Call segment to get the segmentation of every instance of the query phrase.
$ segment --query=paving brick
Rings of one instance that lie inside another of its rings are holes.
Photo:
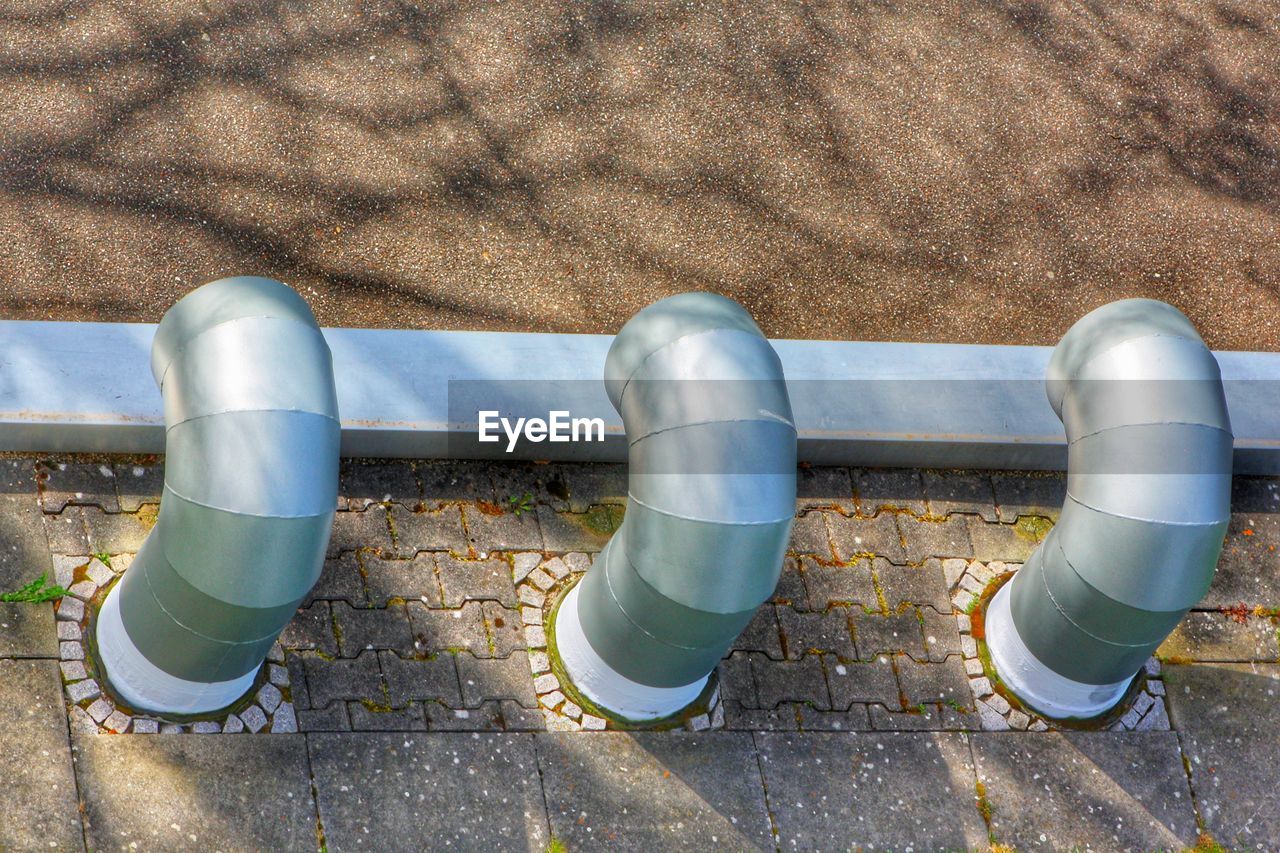
[[[802,558],[798,564],[801,570],[809,609],[816,611],[823,611],[834,605],[854,605],[866,608],[880,608],[870,560],[859,560],[849,565],[824,565],[816,561]]]
[[[333,627],[333,622],[329,602],[317,601],[298,610],[292,620],[285,628],[280,637],[280,642],[285,649],[314,650],[329,656],[336,656],[338,652],[338,643]]]
[[[68,742],[68,720],[57,663],[51,660],[0,660],[0,780],[0,850],[64,849],[83,849],[75,782]]]
[[[571,734],[542,734],[535,736],[539,764],[544,781],[553,835],[573,850],[595,849],[612,840],[631,850],[746,850],[773,849],[766,814],[765,796],[751,736],[745,734],[631,733],[600,733],[587,737]]]
[[[904,510],[916,515],[927,515],[924,491],[919,471],[911,469],[852,469],[852,474],[859,513],[868,517],[884,510]]]
[[[486,651],[494,657],[506,657],[515,651],[524,649],[526,646],[521,628],[522,623],[520,611],[504,607],[499,603],[494,601],[485,601],[482,605],[485,629],[488,635],[489,646]],[[476,656],[484,656],[477,651]]]
[[[846,710],[856,705],[868,703],[879,703],[893,708],[899,705],[899,689],[893,665],[887,657],[864,663],[849,663],[837,660],[830,656],[824,656],[823,659],[832,702],[832,708],[836,710]]]
[[[544,850],[550,840],[532,736],[503,734],[415,736],[398,733],[360,733],[341,735],[312,735],[308,739],[319,817],[329,849],[350,850],[371,845],[378,848],[422,846],[476,850]]]
[[[881,654],[903,652],[919,660],[927,659],[927,650],[924,644],[923,630],[916,610],[908,608],[903,611],[889,614],[851,612],[853,622],[855,642],[860,660],[867,661],[874,659]]]
[[[894,660],[902,693],[908,705],[912,706],[922,703],[954,703],[966,708],[971,705],[972,697],[962,659],[958,657],[951,657],[936,663],[920,663],[905,655],[897,655]]]
[[[779,846],[783,849],[900,849],[908,844],[915,849],[984,849],[989,845],[986,828],[974,804],[974,777],[965,736],[958,733],[860,734],[836,733],[763,734],[755,736]]]
[[[945,521],[922,521],[908,515],[900,514],[895,516],[900,534],[905,544],[907,562],[920,563],[928,558],[973,558],[972,548],[966,527],[966,516],[951,516]]]
[[[784,558],[782,569],[777,584],[769,601],[774,604],[794,606],[798,610],[807,609],[809,595],[802,573],[802,566],[816,565],[814,561],[809,558]]]
[[[375,503],[398,503],[411,509],[417,506],[422,500],[413,464],[404,460],[385,461],[381,460],[349,460],[343,460],[340,471],[340,493],[352,510],[362,510]]]
[[[115,481],[115,473],[111,465],[102,463],[40,463],[35,471],[40,487],[40,502],[45,513],[60,513],[68,504],[96,506],[108,512],[118,513],[120,508]]]
[[[496,501],[496,495],[490,475],[490,465],[468,460],[431,460],[416,462],[416,474],[422,486],[424,503],[431,509],[435,509],[447,502],[484,501]]]
[[[1166,660],[1218,662],[1242,662],[1255,661],[1273,663],[1280,657],[1276,627],[1268,617],[1245,616],[1241,622],[1225,613],[1194,611],[1187,614],[1156,652],[1159,657]]]
[[[972,556],[981,562],[1002,561],[1021,563],[1026,561],[1041,541],[1040,531],[1047,533],[1047,529],[1029,526],[1024,522],[1017,525],[990,523],[969,515],[965,519],[972,547]]]
[[[118,462],[113,464],[116,492],[121,512],[136,512],[145,505],[158,505],[163,491],[164,470],[162,463],[142,464],[126,462]]]
[[[326,559],[319,578],[304,600],[304,606],[318,600],[344,600],[354,606],[364,606],[368,603],[359,555],[354,552],[345,552],[339,556]]]
[[[848,709],[840,711],[826,711],[814,709],[801,704],[796,706],[797,728],[801,731],[824,732],[861,732],[871,730],[867,705],[854,705]]]
[[[347,703],[343,701],[334,701],[324,709],[297,709],[297,722],[299,730],[303,732],[350,732],[351,728]]]
[[[407,656],[414,652],[414,637],[404,605],[392,605],[384,609],[366,608],[353,608],[344,601],[334,601],[331,606],[339,639],[340,654],[344,657],[355,657],[367,649],[393,649]]]
[[[88,555],[90,551],[88,536],[81,507],[69,507],[58,515],[43,515],[43,521],[49,552],[66,555]],[[12,518],[25,509],[20,510],[10,501],[0,499],[0,507],[6,516]],[[39,516],[39,510],[32,506],[30,510]]]
[[[907,552],[900,537],[894,513],[883,513],[872,518],[848,517],[834,513],[828,513],[827,520],[837,559],[846,563],[856,558],[874,555],[884,557],[895,563],[905,563]]]
[[[435,731],[464,732],[487,732],[502,731],[507,729],[500,702],[491,701],[483,703],[476,709],[447,708],[437,703],[424,703],[428,729]],[[540,721],[542,714],[537,714]]]
[[[364,702],[348,702],[348,711],[352,731],[426,731],[428,727],[423,708],[419,703],[411,702],[402,708],[387,708],[368,701]]]
[[[146,512],[130,513],[108,513],[95,506],[79,508],[84,521],[90,553],[105,553],[109,554],[136,553],[141,547],[154,525],[155,514]]]
[[[390,522],[394,531],[394,554],[402,558],[409,558],[420,552],[451,550],[466,552],[468,543],[463,524],[463,510],[456,506],[447,506],[431,511],[426,510],[414,511],[395,504],[389,509]]]
[[[478,659],[466,653],[459,653],[457,657],[459,679],[461,683],[464,708],[475,708],[489,700],[513,700],[526,708],[533,709],[538,707],[527,653],[518,651],[503,659]]]
[[[1141,734],[1088,732],[975,734],[970,740],[992,814],[991,828],[994,840],[1018,849],[1181,849],[1195,845],[1197,837],[1195,814],[1175,735],[1168,733]]]
[[[789,660],[797,660],[807,653],[814,652],[830,653],[847,660],[858,659],[852,637],[849,607],[832,607],[828,612],[798,613],[790,607],[777,607],[777,617],[781,632],[785,657]]]
[[[797,513],[812,509],[822,509],[833,508],[851,516],[856,510],[856,502],[854,498],[851,475],[847,468],[835,467],[799,466],[797,470]]]
[[[800,724],[800,709],[805,706],[796,703],[783,703],[776,708],[764,709],[743,707],[736,701],[726,700],[724,704],[725,722],[724,728],[729,731],[771,732],[788,731],[798,731]]]
[[[937,705],[923,705],[905,710],[891,709],[879,705],[868,706],[871,729],[878,731],[901,732],[925,732],[942,730],[942,719]]]
[[[437,559],[437,570],[441,585],[443,605],[450,608],[459,607],[465,600],[496,600],[509,607],[517,607],[517,601],[509,565],[505,560],[498,558],[482,560],[463,560],[448,554],[438,554]]]
[[[387,687],[386,703],[393,707],[403,707],[411,700],[440,702],[450,707],[461,707],[462,695],[459,688],[458,661],[454,655],[447,653],[436,654],[426,658],[402,658],[393,652],[379,652],[379,659]]]
[[[367,551],[359,553],[359,561],[364,570],[364,580],[370,603],[376,606],[385,606],[391,599],[401,599],[412,602],[425,600],[429,606],[440,607],[442,602],[439,582],[436,576],[434,555],[430,553],[419,553],[409,559],[391,558]]]
[[[872,561],[872,568],[885,603],[890,610],[896,610],[903,604],[932,607],[938,613],[951,613],[950,592],[940,560],[931,558],[918,566],[907,566],[895,565],[884,559],[878,558]]]
[[[951,614],[940,614],[928,608],[921,608],[919,612],[924,621],[923,630],[928,661],[938,662],[949,656],[963,654],[962,639],[955,620]]]
[[[1274,569],[1280,561],[1280,511],[1274,510],[1268,512],[1232,513],[1217,570],[1209,591],[1198,605],[1204,608],[1230,608],[1242,603],[1249,607],[1259,606],[1270,609],[1280,608],[1280,573]]]
[[[548,467],[543,483],[545,499],[558,511],[585,512],[590,506],[611,504],[620,505],[626,504],[628,484],[626,466],[621,464],[590,464],[556,463]]]
[[[808,655],[797,661],[776,662],[760,654],[751,654],[751,667],[761,708],[775,708],[782,702],[804,702],[819,710],[826,710],[832,708],[821,658],[817,655]]]
[[[409,602],[408,611],[417,652],[436,652],[466,650],[479,657],[491,657],[484,622],[481,602],[467,602],[457,609],[428,608],[419,602]]]
[[[930,515],[946,516],[952,513],[974,514],[992,522],[997,520],[994,493],[990,475],[971,471],[927,470],[921,472],[924,492]]]
[[[783,659],[783,655],[778,622],[774,606],[767,603],[757,609],[751,621],[735,641],[733,648],[738,650],[762,652],[775,659]]]
[[[35,498],[38,503],[37,475],[39,463],[34,457],[9,457],[0,459],[0,497],[23,498]]]
[[[747,708],[759,708],[759,701],[753,678],[751,664],[752,653],[736,651],[721,660],[717,670],[722,699],[735,701]]]
[[[508,507],[496,505],[473,505],[465,505],[462,510],[466,525],[466,542],[478,553],[506,552],[539,549],[543,547],[543,540],[537,513],[532,507],[517,514]]]
[[[308,691],[312,708],[323,709],[332,702],[366,698],[381,700],[383,693],[383,683],[378,661],[378,653],[374,651],[364,651],[357,658],[349,659],[326,660],[316,655],[303,656]]]
[[[998,473],[991,475],[1000,522],[1015,523],[1019,516],[1036,516],[1058,521],[1066,495],[1066,477],[1059,473],[1018,472],[1014,473]]]
[[[334,523],[328,545],[327,556],[332,558],[344,553],[367,548],[391,553],[393,546],[386,508],[374,505],[363,511],[344,511],[335,513]]]
[[[821,560],[828,561],[834,559],[834,553],[826,520],[828,513],[818,510],[814,510],[797,517],[793,524],[788,549],[789,553],[816,556]]]
[[[610,504],[593,506],[583,513],[558,513],[548,506],[540,505],[536,507],[537,523],[542,535],[542,550],[551,553],[578,552],[599,552],[621,524],[624,516],[623,507]]]
[[[55,629],[54,610],[49,604],[9,603],[0,602],[0,658],[19,657],[37,657],[54,658],[58,656],[59,644]],[[4,587],[5,592],[14,587]]]

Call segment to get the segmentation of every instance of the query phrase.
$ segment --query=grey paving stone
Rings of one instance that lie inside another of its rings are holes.
[[[413,511],[397,505],[390,508],[389,513],[394,542],[393,553],[400,558],[413,557],[417,552],[444,550],[466,551],[468,541],[464,531],[462,510],[456,506],[445,506],[437,510],[427,510]]]
[[[473,709],[447,708],[437,703],[425,703],[423,707],[426,714],[428,728],[433,731],[456,732],[480,732],[535,730],[527,725],[506,726],[502,710],[502,702],[488,701]],[[538,713],[540,720],[542,715]]]
[[[903,652],[918,660],[926,660],[928,656],[919,615],[915,609],[907,608],[899,612],[887,614],[859,612],[855,609],[851,611],[855,642],[860,660],[869,661],[883,654]]]
[[[416,472],[423,489],[424,502],[433,510],[448,502],[479,501],[496,501],[496,496],[490,474],[491,465],[466,460],[424,460],[416,462]]]
[[[972,557],[982,562],[1001,561],[1024,563],[1039,544],[1040,532],[1045,530],[1023,522],[1016,524],[1007,524],[987,522],[974,516],[966,516],[965,521],[972,546]]]
[[[927,510],[920,471],[911,469],[853,469],[851,473],[860,514],[869,516],[885,510],[904,510],[917,515],[925,515]]]
[[[29,582],[44,574],[50,582],[55,581],[47,531],[49,517],[43,516],[32,496],[0,492],[0,589],[7,591]]]
[[[280,704],[276,709],[272,718],[270,732],[277,734],[298,732],[299,728],[295,709],[292,703],[285,702]]]
[[[833,607],[825,612],[799,613],[789,607],[781,606],[776,609],[777,620],[780,627],[782,644],[786,659],[797,660],[809,652],[830,653],[846,660],[856,660],[857,655],[852,636],[849,607]]]
[[[59,653],[59,644],[56,632],[53,606],[47,603],[0,603],[0,658],[21,657],[57,658]]]
[[[438,554],[437,559],[437,571],[441,583],[443,604],[447,608],[458,608],[465,601],[496,600],[508,607],[517,607],[516,595],[509,564],[503,559],[466,560],[457,558],[450,554]]]
[[[478,659],[464,652],[456,657],[464,707],[470,709],[476,708],[486,701],[514,700],[526,708],[533,709],[538,707],[536,695],[533,687],[533,678],[529,665],[527,653],[518,650],[507,658]]]
[[[718,664],[717,672],[722,698],[735,701],[747,708],[759,708],[759,701],[751,669],[751,659],[756,654],[734,650]]]
[[[1260,606],[1270,609],[1280,608],[1280,573],[1274,569],[1280,559],[1280,510],[1274,509],[1268,512],[1232,513],[1218,567],[1209,591],[1198,605],[1203,608],[1230,608],[1243,603],[1249,607]]]
[[[154,525],[154,515],[145,513],[111,513],[94,506],[79,508],[86,530],[89,552],[113,554],[137,553]]]
[[[405,655],[414,653],[414,640],[405,606],[394,604],[384,608],[354,608],[344,601],[333,601],[331,607],[339,639],[340,654],[344,657],[355,657],[367,649],[393,649]]]
[[[515,651],[524,649],[526,645],[521,628],[522,624],[520,610],[504,607],[498,602],[485,600],[482,604],[485,630],[488,636],[488,647],[485,651],[491,656],[501,658],[506,657]],[[477,656],[483,656],[482,652],[476,651]]]
[[[340,471],[340,492],[351,509],[363,510],[371,504],[395,502],[412,509],[420,503],[422,498],[413,464],[405,460],[349,460],[343,460]]]
[[[970,471],[926,470],[921,472],[923,487],[930,515],[944,516],[954,513],[974,514],[993,522],[997,520],[993,487],[989,474]]]
[[[582,513],[560,513],[545,505],[537,505],[536,510],[537,522],[542,535],[542,550],[552,553],[579,552],[599,552],[621,524],[624,514],[624,507],[612,504],[592,506]]]
[[[482,602],[468,601],[456,609],[428,608],[420,602],[411,602],[407,607],[413,633],[414,651],[420,653],[429,653],[466,650],[479,657],[491,657],[485,628]]]
[[[358,553],[349,551],[340,555],[326,559],[319,578],[302,603],[304,607],[317,600],[344,600],[355,606],[363,606],[368,603]]]
[[[76,704],[95,698],[101,695],[101,689],[95,679],[87,679],[67,685],[66,689],[67,695],[71,701]]]
[[[827,516],[836,514],[814,509],[799,516],[794,520],[788,547],[788,553],[803,555],[813,555],[824,561],[834,560],[830,531],[827,525]]]
[[[348,702],[348,709],[352,731],[427,731],[427,725],[421,704],[412,701],[402,708],[385,707],[367,700],[363,702]]]
[[[115,481],[115,473],[111,465],[103,463],[86,463],[70,462],[48,463],[42,462],[36,466],[36,477],[39,487],[41,505],[45,513],[60,513],[68,504],[97,506],[106,511],[115,513],[120,511]]]
[[[1159,657],[1166,660],[1217,662],[1244,662],[1255,661],[1273,663],[1280,657],[1276,628],[1268,618],[1247,615],[1240,621],[1224,613],[1195,611],[1187,614],[1156,652]]]
[[[378,661],[378,653],[374,651],[364,651],[355,659],[326,660],[314,654],[303,655],[307,686],[311,707],[321,710],[335,700],[357,700],[361,698],[380,700],[383,696],[382,679]]]
[[[733,648],[737,650],[762,652],[775,659],[780,660],[784,658],[779,631],[779,624],[774,605],[767,603],[758,608],[751,621],[735,641]],[[790,606],[782,605],[790,610]]]
[[[547,468],[543,481],[544,497],[557,511],[584,512],[592,506],[609,504],[622,505],[626,504],[628,483],[626,466],[621,464],[590,464],[556,463]]]
[[[895,659],[900,685],[907,704],[913,706],[919,703],[953,703],[963,706],[970,706],[972,699],[962,658],[954,656],[937,663],[918,662],[905,655],[899,655]]]
[[[1025,733],[973,734],[971,738],[979,779],[984,785],[991,810],[993,839],[1018,849],[1178,849],[1194,845],[1197,837],[1195,816],[1176,736],[1172,733],[1047,732]]]
[[[975,781],[965,735],[956,733],[875,733],[835,734],[756,734],[770,807],[782,849],[902,849],[905,842],[918,849],[971,849],[987,847],[987,830],[974,804]]]
[[[642,851],[664,850],[773,849],[763,788],[751,737],[741,733],[601,733],[586,735],[552,733],[535,735],[539,765],[545,784],[552,834],[573,851],[607,846],[611,849]]]
[[[436,701],[453,708],[462,707],[462,695],[460,691],[457,661],[453,655],[444,653],[425,658],[402,658],[393,652],[382,652],[379,657],[387,688],[386,703],[395,708],[403,708],[413,701]]]
[[[962,636],[959,632],[956,621],[951,614],[942,614],[926,607],[918,610],[923,622],[923,631],[928,660],[935,662],[939,662],[952,655],[961,655],[963,651]]]
[[[0,460],[0,496],[6,495],[16,497],[22,496],[29,497],[36,497],[38,493],[37,482],[37,474],[38,460],[33,457],[7,457]]]
[[[346,732],[351,731],[351,725],[348,713],[348,703],[343,701],[335,701],[323,709],[306,709],[298,708],[296,712],[299,732]]]
[[[872,609],[880,609],[870,560],[858,560],[849,565],[826,565],[807,558],[802,558],[798,561],[799,573],[797,577],[802,579],[801,596],[795,600],[795,609],[802,609],[800,602],[807,597],[808,609],[821,612],[834,605],[851,605]]]
[[[51,849],[83,849],[75,783],[69,746],[67,710],[62,697],[62,685],[57,662],[50,660],[0,660],[0,780],[0,850]]]
[[[801,731],[824,732],[848,732],[871,731],[871,726],[867,705],[856,704],[845,710],[835,710],[829,711],[817,710],[802,704],[796,707],[797,729]]]
[[[797,514],[810,509],[835,508],[849,515],[855,514],[857,508],[853,493],[852,480],[849,469],[841,467],[811,466],[800,466],[797,470]]]
[[[829,710],[832,706],[820,655],[807,655],[796,661],[774,661],[763,655],[752,653],[751,666],[761,709],[773,708],[784,702],[803,702],[818,710]]]
[[[435,556],[430,553],[420,553],[408,559],[392,558],[367,551],[359,554],[359,561],[364,570],[366,587],[370,603],[377,607],[385,606],[389,600],[396,598],[412,601],[425,601],[428,606],[441,607],[441,591],[435,571]]]
[[[912,706],[904,711],[896,707],[891,709],[878,704],[868,706],[871,726],[872,730],[892,732],[916,732],[939,731],[943,728],[941,716],[937,704]]]
[[[113,464],[116,492],[119,502],[120,510],[124,512],[137,512],[145,504],[158,505],[163,489],[163,465],[159,463],[151,464],[141,464],[126,462],[118,462]]]
[[[930,558],[918,566],[907,566],[895,565],[884,559],[878,558],[872,561],[872,569],[885,603],[889,609],[895,611],[903,604],[932,607],[936,612],[950,614],[952,610],[949,587],[947,583],[941,560]]]
[[[316,837],[315,812],[307,766],[306,743],[301,735],[261,735],[254,737],[76,737],[76,772],[85,809],[85,833],[90,849],[119,849],[137,841],[161,850],[192,849],[248,849],[297,850],[314,848]]]
[[[326,601],[317,601],[300,608],[280,636],[280,642],[287,649],[317,651],[332,657],[338,655],[338,642],[334,632],[330,603]]]
[[[465,543],[453,547],[457,550],[464,550],[467,544],[478,553],[508,552],[542,548],[543,541],[537,511],[531,507],[516,514],[511,507],[491,504],[478,505],[471,504],[462,506],[462,517],[465,521],[466,533]]]
[[[1199,664],[1164,666],[1164,676],[1170,715],[1190,764],[1192,788],[1207,830],[1219,844],[1238,849],[1280,849],[1280,810],[1277,806],[1276,768],[1280,766],[1280,701],[1280,664]]]
[[[832,701],[832,709],[845,710],[858,705],[877,703],[890,707],[897,707],[899,703],[899,689],[894,668],[890,660],[883,658],[863,663],[847,663],[838,661],[826,655],[823,659]]]
[[[1066,478],[1062,473],[1038,472],[993,473],[992,480],[998,513],[998,520],[1007,523],[1015,523],[1019,516],[1036,516],[1058,521],[1066,495]]]
[[[364,848],[393,851],[451,847],[472,850],[516,849],[542,851],[551,840],[531,735],[491,734],[404,734],[354,733],[308,736],[317,803],[328,847],[336,851]]]
[[[899,564],[906,561],[907,553],[899,533],[895,514],[883,513],[872,518],[848,517],[835,513],[827,513],[827,522],[837,559],[846,562],[862,557],[878,556]]]
[[[784,703],[773,709],[746,708],[736,701],[726,699],[724,703],[725,723],[724,728],[729,731],[764,732],[795,731],[800,729],[801,711],[804,705],[795,703]]]
[[[363,511],[349,511],[337,512],[328,545],[327,556],[331,558],[343,553],[364,548],[390,552],[393,546],[386,508],[374,504]]]
[[[906,550],[905,562],[920,563],[930,557],[942,559],[953,558],[972,558],[973,554],[964,516],[952,516],[943,521],[922,521],[909,515],[897,514],[895,519]]]
[[[66,555],[86,555],[90,553],[89,541],[81,507],[69,507],[58,515],[43,515],[41,518],[48,543],[48,550],[54,553]],[[10,516],[13,511],[0,506],[5,516]]]

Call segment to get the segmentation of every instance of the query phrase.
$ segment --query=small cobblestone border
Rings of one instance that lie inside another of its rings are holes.
[[[203,719],[185,718],[180,722],[123,708],[103,689],[99,669],[91,653],[91,619],[113,585],[133,561],[131,553],[93,557],[53,555],[56,581],[70,592],[54,604],[61,670],[71,729],[83,734],[278,733],[298,731],[284,651],[278,642],[272,647],[265,668],[252,689],[252,699],[242,699],[232,706],[237,710]]]
[[[973,634],[973,620],[984,599],[990,600],[988,593],[1005,581],[1004,577],[1015,572],[1021,565],[994,561],[989,563],[953,559],[943,561],[943,567],[951,593],[961,637],[962,656],[982,731],[1058,731],[1096,728],[1117,731],[1166,731],[1171,730],[1160,663],[1154,656],[1148,660],[1138,678],[1142,681],[1137,689],[1129,691],[1122,703],[1129,702],[1128,708],[1117,717],[1118,709],[1103,715],[1094,726],[1082,723],[1068,725],[1042,716],[1025,707],[1017,706],[996,689],[980,655],[979,642]]]
[[[592,565],[592,557],[584,553],[571,553],[547,559],[538,554],[522,553],[513,557],[513,575],[520,609],[522,626],[539,706],[548,731],[591,731],[677,728],[669,717],[655,722],[650,726],[636,723],[621,724],[604,716],[590,713],[566,694],[573,691],[562,684],[553,669],[546,630],[556,606]],[[708,688],[693,706],[697,711],[683,721],[683,729],[695,732],[723,728],[725,721],[717,673],[713,673]]]

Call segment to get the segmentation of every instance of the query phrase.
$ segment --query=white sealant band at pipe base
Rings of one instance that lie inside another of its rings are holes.
[[[1005,583],[989,603],[985,617],[986,640],[993,664],[1000,677],[1017,696],[1034,709],[1052,718],[1090,718],[1107,711],[1121,699],[1133,678],[1112,684],[1100,685],[1082,683],[1065,677],[1048,668],[1033,655],[1023,642],[1014,626],[1010,603],[1011,584]]]
[[[96,632],[99,658],[108,676],[111,689],[128,705],[140,711],[157,711],[180,714],[202,712],[227,707],[253,687],[259,667],[233,680],[210,683],[188,681],[166,673],[147,660],[132,642],[124,626],[120,610],[119,584],[108,595],[98,614]]]
[[[668,716],[687,706],[698,697],[706,685],[709,675],[687,685],[673,688],[652,687],[630,680],[612,668],[592,649],[582,629],[578,608],[580,586],[575,584],[560,605],[554,627],[558,654],[574,687],[600,708],[625,719],[639,721],[653,720]]]

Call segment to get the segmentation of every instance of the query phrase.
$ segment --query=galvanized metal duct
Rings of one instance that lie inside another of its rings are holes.
[[[337,498],[340,429],[330,351],[305,301],[289,287],[267,278],[237,277],[211,282],[183,298],[161,319],[152,348],[151,367],[163,395],[166,429],[165,483],[158,521],[131,566],[103,604],[95,626],[98,651],[110,685],[122,700],[140,710],[186,713],[210,711],[230,704],[250,687],[272,644],[321,573]]]
[[[1069,447],[1068,494],[1060,521],[1013,579],[994,596],[987,613],[987,640],[993,663],[1004,682],[1033,708],[1054,717],[1090,717],[1117,703],[1140,667],[1210,586],[1229,519],[1233,438],[1217,362],[1186,317],[1166,303],[1138,299],[1115,302],[1089,313],[1070,329],[1052,353],[1047,380],[1048,398],[1064,424]]]
[[[570,680],[588,699],[622,717],[639,720],[665,717],[695,700],[730,645],[777,585],[795,509],[796,432],[780,360],[749,314],[733,301],[708,293],[689,293],[659,301],[635,315],[615,338],[605,361],[605,382],[610,399],[623,418],[629,446],[629,494],[625,520],[579,585],[572,589],[560,607],[555,628],[558,651]]]

